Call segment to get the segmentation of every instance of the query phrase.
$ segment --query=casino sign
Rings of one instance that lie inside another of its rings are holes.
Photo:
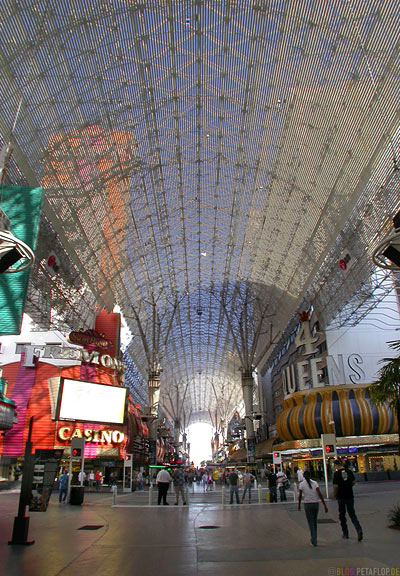
[[[121,444],[125,438],[125,433],[117,429],[87,429],[83,430],[79,427],[74,428],[70,426],[63,426],[58,428],[57,435],[60,441],[69,441],[75,438],[85,438],[85,442],[93,443],[112,444]]]

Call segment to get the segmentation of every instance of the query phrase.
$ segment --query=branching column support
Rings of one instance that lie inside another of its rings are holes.
[[[179,393],[179,388],[180,387],[176,386],[176,403],[178,416],[174,420],[174,440],[175,448],[178,453],[179,449],[179,445],[181,429],[181,422],[179,416],[180,411],[179,408],[180,404]]]
[[[250,304],[251,297],[249,288],[247,286],[243,299],[242,309],[238,317],[232,310],[228,313],[226,303],[222,300],[222,305],[228,324],[241,364],[241,380],[243,397],[245,408],[245,420],[247,444],[247,456],[249,461],[252,461],[254,457],[255,434],[253,420],[253,393],[254,383],[253,374],[255,367],[255,358],[262,331],[266,323],[268,303],[262,308],[259,298],[253,298]],[[254,307],[256,303],[258,310],[258,321],[256,318]]]
[[[247,371],[243,369],[241,377],[242,390],[245,408],[245,415],[246,437],[248,441],[250,439],[254,440],[255,436],[253,421],[253,387],[254,389],[253,370]]]
[[[180,439],[181,427],[181,423],[179,419],[175,419],[174,424],[174,443],[177,450],[179,449]]]
[[[148,384],[149,403],[151,418],[149,430],[149,440],[156,440],[157,438],[158,412],[159,408],[160,386],[160,380],[161,370],[152,371],[149,375]]]
[[[233,390],[227,404],[223,402],[220,396],[218,396],[213,380],[207,377],[208,382],[210,383],[216,400],[215,426],[217,432],[220,431],[222,438],[222,442],[224,443],[226,439],[226,426],[225,422],[226,422],[230,398],[232,397]]]
[[[150,416],[149,431],[150,452],[149,457],[150,463],[155,463],[155,446],[157,439],[157,431],[159,411],[160,387],[160,379],[162,370],[161,365],[161,351],[165,349],[171,329],[174,316],[179,302],[175,301],[164,338],[161,343],[161,320],[157,312],[157,302],[153,294],[151,302],[147,302],[151,307],[152,314],[151,335],[151,345],[150,345],[137,310],[133,307],[133,312],[138,326],[139,332],[148,364],[148,387]]]

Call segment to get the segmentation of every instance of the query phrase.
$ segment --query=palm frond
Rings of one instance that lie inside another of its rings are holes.
[[[391,349],[392,347],[392,349],[400,352],[400,340],[396,340],[398,341],[391,341],[387,342],[387,343]]]

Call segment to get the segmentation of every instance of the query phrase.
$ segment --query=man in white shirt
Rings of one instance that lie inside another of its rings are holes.
[[[255,476],[249,472],[245,472],[244,476],[243,477],[244,485],[244,489],[242,497],[242,503],[244,503],[245,497],[248,490],[249,495],[248,500],[250,504],[251,502],[251,493],[252,481],[256,480],[255,479]]]
[[[299,485],[304,479],[304,477],[302,469],[299,467],[297,470],[297,481]]]
[[[161,469],[158,473],[156,478],[156,482],[158,487],[158,505],[160,505],[162,500],[164,505],[168,505],[168,502],[166,501],[168,489],[172,479],[167,469]]]
[[[280,496],[280,502],[285,501],[287,500],[286,496],[285,485],[285,481],[287,480],[287,476],[286,475],[280,468],[276,475],[277,481],[277,486],[279,490]]]
[[[92,491],[94,487],[95,481],[95,476],[93,471],[92,469],[89,473],[89,491]]]

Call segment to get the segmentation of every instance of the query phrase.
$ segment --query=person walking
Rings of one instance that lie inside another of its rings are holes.
[[[230,504],[233,504],[233,496],[235,493],[236,499],[236,504],[240,504],[239,494],[238,487],[239,477],[237,473],[236,469],[233,469],[229,475],[230,493]]]
[[[286,496],[285,485],[287,478],[285,474],[282,470],[279,469],[277,475],[276,473],[277,482],[277,486],[279,490],[280,496],[280,502],[285,501],[287,500]]]
[[[113,492],[116,485],[116,480],[114,472],[111,472],[110,476],[109,477],[109,484],[111,492]]]
[[[64,502],[65,502],[67,496],[68,486],[68,476],[65,470],[64,468],[59,478],[59,503]]]
[[[172,479],[167,469],[161,469],[158,473],[156,477],[156,481],[158,488],[158,505],[160,505],[162,500],[163,505],[168,505],[167,499],[167,495],[168,489]]]
[[[363,539],[363,532],[354,509],[354,500],[353,487],[355,483],[355,478],[353,472],[349,469],[345,467],[340,459],[336,459],[334,463],[336,470],[333,477],[333,482],[334,496],[338,502],[339,519],[341,524],[342,532],[342,538],[349,539],[349,533],[346,518],[346,510],[357,532],[359,542]]]
[[[207,471],[205,471],[202,476],[203,490],[204,492],[208,491],[208,475]]]
[[[96,487],[96,491],[100,491],[101,489],[101,485],[102,475],[100,471],[98,469],[95,473],[95,479]]]
[[[304,479],[304,477],[302,469],[299,467],[295,469],[296,479],[298,484],[300,484]]]
[[[186,476],[183,468],[178,464],[177,468],[173,471],[172,478],[174,487],[175,495],[175,505],[179,505],[179,496],[180,494],[184,506],[186,503],[185,491],[186,483]]]
[[[244,475],[243,479],[244,483],[244,489],[242,497],[242,503],[244,503],[245,497],[248,490],[249,495],[248,500],[250,504],[251,502],[251,495],[252,481],[254,481],[255,477],[252,473],[249,472],[245,472]]]
[[[89,479],[89,491],[91,492],[93,490],[95,482],[95,476],[93,470],[91,470],[88,477]]]
[[[277,477],[274,471],[272,470],[271,470],[267,477],[267,484],[269,489],[270,495],[270,502],[273,503],[277,503]]]
[[[299,490],[298,509],[300,512],[302,498],[304,501],[304,508],[311,535],[311,543],[313,546],[317,546],[317,520],[319,509],[319,501],[321,501],[327,514],[328,509],[320,490],[318,483],[310,478],[310,471],[305,471],[303,480],[299,485]]]

